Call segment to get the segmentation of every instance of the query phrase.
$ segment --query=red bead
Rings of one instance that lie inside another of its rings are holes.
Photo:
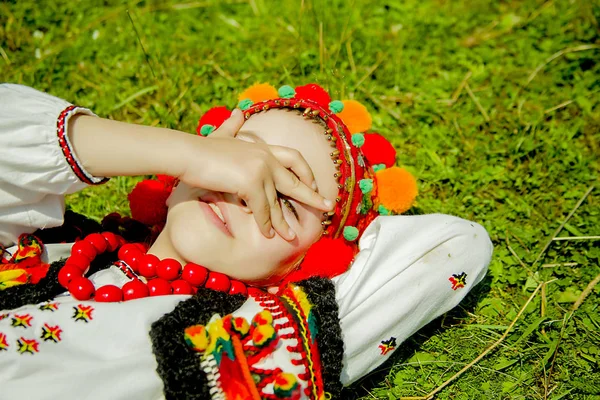
[[[86,257],[79,254],[77,254],[69,257],[66,261],[65,266],[68,265],[76,267],[83,272],[85,272],[90,265],[90,261],[91,260]]]
[[[69,284],[73,279],[78,277],[82,277],[83,273],[79,268],[71,265],[64,265],[58,273],[58,278],[59,284],[65,288],[68,288]]]
[[[75,255],[78,254],[86,257],[91,260],[95,258],[97,254],[95,247],[91,244],[84,240],[80,240],[73,245],[71,251],[71,255]]]
[[[186,281],[181,279],[179,279],[172,282],[171,283],[173,294],[182,295],[189,295],[193,294],[193,289],[191,285]]]
[[[105,238],[101,234],[97,233],[95,233],[88,235],[84,240],[91,244],[92,244],[98,254],[104,253],[106,250],[108,246],[108,244]]]
[[[118,248],[119,244],[119,240],[117,236],[111,232],[103,232],[102,235],[105,239],[107,243],[107,251],[109,252],[113,252]]]
[[[247,287],[243,282],[235,280],[231,280],[231,286],[229,290],[229,294],[233,295],[238,294],[247,295]]]
[[[138,261],[138,270],[139,274],[140,274],[146,278],[152,278],[156,276],[156,269],[160,262],[159,258],[152,254],[144,254]]]
[[[122,288],[123,294],[123,298],[125,301],[130,300],[147,297],[149,293],[147,285],[141,281],[137,280],[133,280],[125,284]]]
[[[160,278],[156,278],[148,281],[147,285],[149,293],[149,296],[159,296],[168,295],[172,293],[172,288],[170,283],[166,280]]]
[[[148,249],[148,246],[142,243],[134,243],[134,247],[135,245],[142,253],[146,253]]]
[[[89,300],[93,296],[95,289],[93,284],[90,279],[83,277],[79,277],[72,279],[68,286],[68,289],[72,296],[78,300]]]
[[[208,271],[205,267],[192,263],[188,263],[183,270],[182,274],[182,278],[192,285],[192,286],[197,287],[201,286],[205,283],[208,276]]]
[[[168,281],[172,281],[176,279],[180,276],[181,270],[181,264],[176,260],[168,258],[162,260],[158,266],[157,265],[156,272],[157,276]]]
[[[230,279],[225,275],[221,273],[211,271],[208,275],[208,278],[204,286],[209,289],[218,291],[227,292],[230,288]]]
[[[136,273],[138,270],[138,263],[139,259],[143,254],[135,244],[125,244],[119,249],[118,254],[118,258],[127,263]]]
[[[95,301],[100,302],[118,302],[123,300],[123,294],[122,289],[114,285],[106,285],[97,289],[94,296]]]
[[[127,255],[127,254],[132,253],[141,253],[141,252],[136,245],[132,243],[133,244],[126,244],[121,247],[118,252],[118,258],[124,261]]]

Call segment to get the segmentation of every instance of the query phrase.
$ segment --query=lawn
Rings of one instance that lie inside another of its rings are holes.
[[[356,98],[371,108],[376,129],[391,139],[399,151],[399,161],[419,178],[420,197],[414,213],[447,213],[478,221],[487,228],[496,248],[488,277],[461,306],[419,332],[399,349],[393,360],[348,390],[347,398],[384,399],[425,398],[435,389],[437,399],[600,399],[600,285],[594,286],[600,273],[600,161],[600,2],[588,0],[467,1],[417,0],[375,2],[363,0],[215,1],[5,1],[0,2],[0,80],[26,84],[89,108],[101,116],[136,123],[168,127],[193,132],[200,114],[214,104],[236,105],[236,93],[256,81],[294,85],[316,81],[324,86],[337,98]],[[138,178],[123,177],[67,197],[69,208],[97,219],[112,211],[128,213],[126,195]],[[492,351],[441,389],[442,384],[488,348]]]

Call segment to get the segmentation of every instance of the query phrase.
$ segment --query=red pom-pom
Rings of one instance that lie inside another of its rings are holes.
[[[200,130],[203,125],[211,125],[215,127],[215,129],[219,128],[224,121],[228,119],[231,115],[231,111],[224,106],[214,107],[210,109],[200,118],[196,132],[200,135]]]
[[[296,87],[295,92],[295,99],[306,99],[315,102],[323,107],[327,109],[331,100],[329,95],[322,87],[318,85],[313,83],[302,86]]]
[[[168,208],[167,209],[166,201],[173,189],[174,178],[167,179],[164,175],[160,180],[146,180],[139,182],[128,196],[129,203],[133,219],[134,219],[150,226],[164,224],[166,220]]]
[[[297,282],[315,276],[331,278],[341,274],[347,271],[355,255],[355,247],[351,245],[343,238],[334,239],[325,237],[321,239],[311,246],[307,253],[299,269],[293,272],[285,278],[285,282]]]
[[[383,164],[388,168],[392,167],[396,161],[396,151],[392,144],[389,141],[379,134],[375,133],[369,133],[364,135],[365,141],[363,145],[360,148],[370,165]]]

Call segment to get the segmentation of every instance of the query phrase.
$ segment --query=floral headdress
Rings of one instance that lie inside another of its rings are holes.
[[[324,216],[322,237],[311,246],[298,268],[284,278],[285,282],[299,281],[314,276],[333,277],[347,271],[358,249],[357,241],[370,223],[378,215],[391,215],[403,213],[411,207],[418,193],[415,178],[406,170],[395,166],[396,150],[382,135],[367,132],[371,127],[372,119],[365,106],[354,100],[332,100],[327,92],[317,84],[310,84],[293,88],[287,85],[276,89],[268,84],[256,84],[247,89],[238,96],[238,106],[243,112],[246,120],[259,113],[274,109],[295,109],[301,111],[305,118],[320,119],[326,127],[323,132],[331,147],[330,155],[337,171],[334,175],[339,189],[335,209]],[[148,190],[172,190],[172,184],[162,178],[159,182],[138,185],[130,195],[131,215],[136,219],[154,225],[166,219],[166,208],[158,212],[155,205],[148,207]],[[225,107],[215,107],[206,112],[200,119],[197,130],[198,135],[208,136],[230,117],[231,111]],[[160,204],[167,198],[163,195],[157,200]]]

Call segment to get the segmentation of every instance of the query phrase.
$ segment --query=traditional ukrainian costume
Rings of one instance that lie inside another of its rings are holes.
[[[297,108],[310,118],[319,118],[327,127],[324,132],[331,144],[340,190],[336,208],[323,223],[323,237],[309,250],[299,268],[283,279],[277,294],[251,287],[190,264],[177,267],[159,263],[149,273],[142,245],[125,244],[124,233],[116,229],[112,233],[95,223],[66,213],[72,229],[56,229],[64,223],[64,195],[104,182],[106,178],[91,176],[77,159],[66,136],[69,118],[78,113],[93,114],[88,110],[24,86],[0,84],[0,143],[4,152],[0,162],[0,243],[6,245],[0,270],[0,399],[34,398],[93,399],[311,399],[339,398],[342,386],[351,384],[385,361],[402,342],[428,322],[456,306],[484,276],[493,250],[486,231],[476,223],[445,215],[399,216],[413,202],[417,188],[411,175],[395,166],[395,153],[380,135],[367,133],[371,120],[363,106],[354,101],[332,101],[323,89],[314,84],[293,88],[256,85],[241,94],[239,105],[246,119],[272,108]],[[152,192],[153,185],[143,184],[132,192],[132,215],[142,220],[156,217],[156,210],[148,210],[140,196]],[[230,115],[226,108],[213,109],[201,118],[197,133],[207,136]],[[171,281],[165,289],[158,282]],[[144,296],[129,289],[135,286]]]

